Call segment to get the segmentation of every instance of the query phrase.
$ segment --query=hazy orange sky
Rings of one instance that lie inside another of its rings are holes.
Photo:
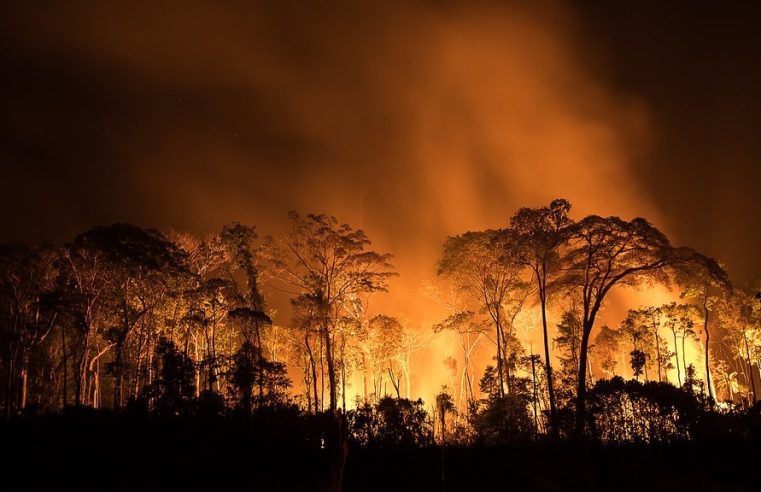
[[[593,3],[589,2],[424,2],[156,2],[142,5],[75,2],[9,5],[1,21],[0,157],[4,172],[0,232],[4,240],[43,237],[60,242],[95,224],[128,221],[143,226],[209,232],[234,219],[256,225],[263,234],[276,234],[288,211],[327,212],[366,230],[378,249],[392,252],[400,275],[384,302],[400,313],[416,316],[427,309],[418,292],[422,281],[431,277],[442,240],[451,233],[502,225],[518,206],[537,206],[561,196],[572,200],[575,216],[591,213],[648,217],[675,241],[724,259],[737,279],[748,280],[761,270],[759,211],[761,87],[759,11],[746,6],[721,10],[688,2]]]

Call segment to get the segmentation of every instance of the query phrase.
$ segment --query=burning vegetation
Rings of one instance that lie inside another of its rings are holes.
[[[40,244],[2,246],[2,352],[2,410],[11,423],[47,414],[81,415],[87,409],[123,419],[229,419],[252,422],[258,443],[287,436],[280,444],[327,454],[335,472],[329,483],[341,482],[349,446],[373,449],[428,449],[434,446],[484,446],[589,441],[603,444],[700,442],[718,437],[758,439],[758,355],[761,350],[761,303],[754,291],[732,286],[720,263],[687,247],[676,247],[646,219],[591,216],[573,220],[569,201],[558,199],[544,207],[519,209],[501,229],[468,232],[448,238],[425,294],[438,300],[450,313],[431,327],[415,327],[398,314],[372,310],[395,276],[391,254],[376,252],[365,233],[328,216],[290,214],[284,235],[260,239],[253,227],[233,222],[205,239],[173,231],[163,233],[124,224],[92,228],[62,247]],[[628,305],[618,326],[599,325],[600,315],[617,292],[635,291],[644,304]],[[286,294],[291,308],[286,316],[268,307],[268,297]],[[440,382],[438,391],[428,396],[421,391],[423,380]],[[440,359],[428,366],[432,352]]]
[[[43,244],[7,245],[2,248],[2,405],[5,415],[55,412],[71,405],[176,415],[211,412],[252,414],[265,407],[292,406],[307,414],[340,411],[356,424],[361,412],[408,411],[439,440],[492,441],[515,435],[523,437],[584,435],[606,439],[651,441],[664,435],[690,437],[689,424],[676,412],[659,432],[626,430],[596,433],[613,408],[601,407],[601,393],[620,390],[624,396],[615,400],[622,422],[640,422],[633,398],[651,398],[658,405],[656,389],[694,399],[706,412],[734,412],[752,407],[758,396],[758,355],[761,350],[761,302],[748,290],[732,286],[720,263],[685,247],[676,247],[645,219],[589,216],[573,221],[568,201],[559,199],[544,207],[519,209],[502,229],[468,232],[447,239],[426,295],[436,298],[449,312],[434,326],[414,326],[401,314],[372,309],[395,275],[390,254],[376,252],[365,233],[328,216],[290,214],[285,234],[260,240],[253,227],[233,223],[205,239],[172,231],[162,233],[125,224],[92,228],[61,248]],[[635,290],[642,303],[630,306],[616,327],[596,322],[617,291]],[[267,296],[287,294],[291,312],[281,313],[267,306]],[[664,286],[672,300],[647,304],[648,293]],[[439,390],[425,395],[423,382],[437,382]],[[375,432],[355,429],[357,435],[372,436]]]

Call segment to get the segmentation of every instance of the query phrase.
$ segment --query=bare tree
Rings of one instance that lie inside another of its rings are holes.
[[[682,371],[686,374],[687,366],[685,351],[687,339],[698,340],[697,336],[693,329],[696,307],[689,304],[679,304],[674,302],[662,305],[659,309],[663,316],[664,325],[672,332],[674,347],[673,355],[675,362],[674,366],[677,371],[677,381],[680,387],[682,384]],[[679,340],[681,337],[681,347],[682,363],[680,364],[679,356],[680,350]]]
[[[521,278],[521,267],[515,263],[508,260],[500,249],[500,245],[504,238],[500,231],[488,230],[480,232],[468,232],[464,234],[447,238],[442,257],[438,264],[438,274],[449,279],[467,296],[479,303],[479,307],[488,315],[494,324],[497,350],[497,365],[498,389],[500,396],[504,395],[506,381],[505,376],[505,355],[503,351],[506,344],[506,334],[505,327],[507,322],[505,309],[511,295],[517,290],[525,293],[526,285]]]
[[[302,217],[292,211],[289,215],[290,227],[285,239],[278,243],[270,241],[270,258],[279,278],[291,288],[290,292],[295,295],[307,295],[320,306],[319,311],[323,316],[320,328],[326,356],[331,412],[337,409],[337,377],[333,344],[334,327],[344,310],[344,301],[350,296],[386,290],[388,278],[396,274],[391,272],[390,255],[367,250],[371,242],[362,230],[353,230],[348,224],[340,224],[336,218],[323,215],[309,215]]]
[[[684,298],[697,301],[703,312],[704,349],[705,357],[704,363],[705,367],[706,384],[710,397],[714,398],[713,390],[711,382],[710,359],[710,314],[722,297],[732,290],[729,277],[723,267],[718,261],[686,248],[680,248],[678,255],[678,261],[674,263],[677,270],[676,281],[685,288],[681,295]]]
[[[19,245],[0,245],[0,340],[4,341],[0,350],[0,367],[5,371],[4,404],[7,417],[18,409],[22,410],[27,406],[31,359],[50,334],[56,321],[55,313],[50,313],[44,304],[52,289],[56,274],[55,264],[57,256],[55,250],[49,247]]]
[[[439,333],[446,330],[452,331],[458,335],[463,355],[463,367],[460,379],[460,393],[457,403],[458,408],[463,408],[463,398],[466,404],[475,399],[473,384],[474,377],[472,367],[473,364],[472,359],[473,353],[484,338],[488,328],[488,322],[478,321],[475,317],[475,313],[471,311],[462,311],[451,315],[441,322],[433,326],[434,333]]]

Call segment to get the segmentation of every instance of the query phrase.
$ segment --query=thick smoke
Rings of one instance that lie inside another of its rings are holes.
[[[404,315],[425,330],[444,312],[421,293],[421,283],[432,276],[443,238],[465,230],[502,226],[517,207],[542,205],[559,196],[573,201],[575,217],[589,213],[645,216],[658,223],[659,216],[630,170],[630,161],[650,144],[646,108],[627,95],[612,93],[598,79],[591,42],[578,30],[572,12],[555,2],[533,6],[439,2],[397,3],[349,2],[339,7],[282,2],[254,6],[225,4],[166,3],[50,7],[44,16],[31,7],[15,13],[35,30],[10,29],[18,50],[11,60],[15,69],[32,69],[26,84],[40,95],[1,126],[11,134],[12,178],[23,185],[9,195],[27,202],[31,214],[5,225],[34,234],[33,222],[65,236],[93,224],[127,220],[148,226],[210,231],[233,219],[255,224],[265,233],[276,233],[288,210],[329,213],[366,230],[378,249],[393,252],[400,277],[393,283],[391,293],[372,299],[372,310]],[[435,373],[445,353],[423,355]],[[39,174],[58,176],[56,182],[33,183]],[[41,118],[50,132],[36,132]]]

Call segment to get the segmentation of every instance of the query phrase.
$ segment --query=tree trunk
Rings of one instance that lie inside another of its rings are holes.
[[[746,354],[750,386],[752,391],[753,399],[754,404],[757,400],[753,371],[746,331],[747,330],[743,329],[743,337],[746,350]]]
[[[647,357],[645,360],[645,363],[643,367],[644,373],[644,378],[647,383],[649,380],[648,368]]]
[[[312,414],[312,403],[311,382],[311,378],[310,373],[309,364],[308,360],[304,360],[304,371],[302,376],[306,394],[307,406],[308,413]]]
[[[324,349],[324,340],[321,333],[319,337],[320,345],[319,350],[320,360],[319,358],[320,368],[320,396],[319,400],[320,404],[320,411],[324,411],[324,407],[325,379],[325,370],[324,366],[325,362]]]
[[[314,394],[314,409],[316,414],[319,407],[317,406],[321,404],[321,400],[319,399],[317,381],[316,367],[316,363],[314,359],[312,359],[311,362],[312,375],[312,379]]]
[[[535,365],[535,360],[532,347],[530,347],[530,355],[532,375],[533,389],[533,395],[532,399],[533,407],[533,412],[535,424],[535,428],[538,433],[539,428],[538,425],[537,399],[537,385]]]
[[[504,355],[502,351],[503,345],[502,339],[504,335],[502,332],[499,313],[499,309],[498,306],[495,310],[495,316],[494,316],[496,331],[497,355],[498,388],[498,397],[504,397]]]
[[[20,399],[20,409],[23,410],[26,408],[27,398],[27,392],[28,372],[27,365],[25,361],[21,370],[21,376]]]
[[[119,411],[122,405],[123,389],[122,361],[123,343],[120,339],[115,347],[114,368],[114,410]]]
[[[212,357],[210,366],[211,368],[210,376],[211,374],[210,383],[210,391],[213,392],[214,390],[214,384],[216,384],[219,390],[219,383],[217,375],[217,365],[218,361],[216,356],[217,350],[216,351],[217,318],[215,313],[212,321],[211,340],[212,345],[211,346]]]
[[[674,344],[675,352],[676,366],[678,379],[678,383],[680,387],[682,386],[681,377],[680,365],[679,361],[677,345],[678,344],[676,332],[674,330]]]
[[[343,413],[346,414],[346,379],[345,360],[342,355],[342,359],[341,370],[341,385],[342,401],[342,405]]]
[[[709,360],[709,342],[710,338],[709,327],[709,312],[707,306],[707,299],[704,298],[703,309],[704,307],[704,322],[705,344],[705,362],[706,384],[710,398],[714,399],[713,391],[711,386],[711,382]]]
[[[396,393],[397,397],[397,399],[401,398],[400,393],[400,378],[397,378],[394,373],[390,366],[387,370],[391,381]]]
[[[132,390],[131,392],[132,398],[138,398],[140,389],[140,383],[142,376],[145,372],[143,358],[142,353],[143,337],[142,333],[138,336],[137,347],[137,363],[135,368],[134,377],[134,383],[132,386]],[[130,391],[127,391],[129,397]]]
[[[548,330],[547,326],[546,305],[546,294],[545,287],[540,280],[539,292],[542,320],[545,366],[548,390],[550,409],[550,424],[552,435],[558,437],[556,404],[554,390],[552,369],[550,355]]]
[[[363,349],[361,354],[362,360],[362,375],[363,391],[364,401],[366,404],[368,400],[367,387],[367,368],[366,355]]]
[[[146,369],[146,379],[144,383],[144,387],[150,387],[153,381],[154,375],[154,353],[155,349],[149,340],[147,354],[148,359]],[[185,360],[190,359],[185,353]]]
[[[657,368],[658,372],[658,381],[662,383],[661,353],[660,350],[660,338],[658,332],[657,326],[654,325],[654,331],[656,343]]]
[[[594,317],[591,320],[584,323],[581,343],[579,371],[576,407],[576,426],[575,430],[577,438],[582,438],[584,434],[586,415],[586,383],[587,361],[587,353],[589,338],[591,333]]]
[[[475,343],[472,346],[470,340],[470,335],[466,333],[465,337],[464,350],[464,371],[467,385],[468,393],[466,394],[466,398],[468,402],[475,399],[472,382],[471,369],[471,356],[472,348]]]
[[[315,415],[318,411],[318,402],[319,404],[318,395],[317,377],[316,370],[316,362],[312,351],[309,342],[309,336],[307,333],[305,336],[305,346],[309,361],[311,369],[312,375],[312,383],[314,396],[313,400],[314,410]],[[307,390],[309,391],[309,387]]]
[[[465,359],[463,369],[460,374],[460,388],[458,400],[458,408],[461,409],[463,399],[469,401],[467,381],[467,359]]]
[[[195,360],[194,368],[195,382],[196,382],[195,387],[195,397],[199,398],[200,394],[201,380],[201,372],[199,362],[199,357],[198,344],[197,340],[194,335],[194,340],[193,340]]]
[[[329,385],[330,409],[334,414],[337,407],[337,384],[334,363],[331,345],[331,339],[327,326],[323,328],[323,333],[325,341],[326,357],[328,369]]]
[[[66,346],[65,327],[63,322],[61,326],[62,351],[63,373],[62,396],[62,409],[65,408],[67,401],[67,381],[68,377],[67,370],[67,359]]]
[[[91,328],[88,325],[84,340],[84,344],[82,354],[78,364],[77,371],[78,369],[75,399],[75,405],[79,407],[82,403],[82,390],[86,382],[86,375],[87,361],[89,353],[89,341]]]
[[[265,364],[262,364],[264,357],[262,350],[261,330],[258,320],[255,324],[255,331],[257,343],[258,357],[258,364],[261,370]],[[263,386],[264,384],[264,378],[260,376],[258,379],[258,394],[259,404],[260,406],[263,400],[264,390]]]
[[[405,375],[405,383],[406,397],[408,400],[411,399],[411,376],[410,363],[408,359],[406,367],[404,371]]]

